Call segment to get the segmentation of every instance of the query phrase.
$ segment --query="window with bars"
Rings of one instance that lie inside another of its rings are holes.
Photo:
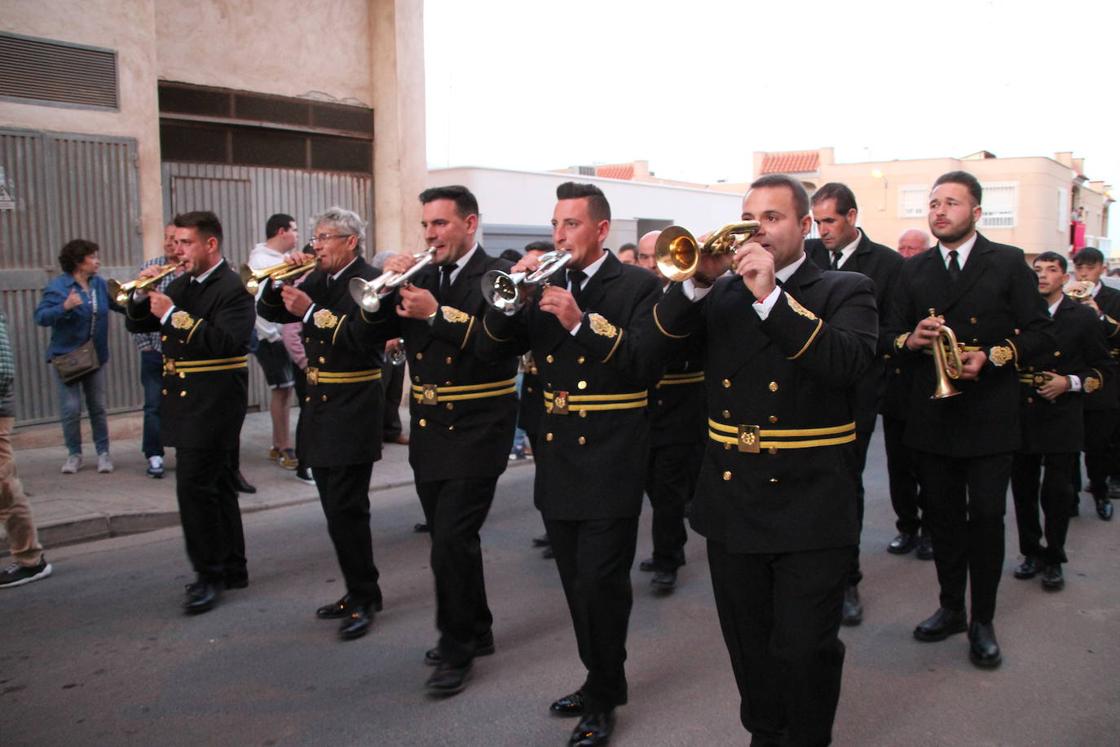
[[[929,191],[928,187],[921,185],[907,185],[899,188],[899,218],[921,218],[926,216],[928,211],[928,201]]]
[[[982,215],[979,225],[980,228],[1011,228],[1015,226],[1016,220],[1017,196],[1017,182],[998,182],[996,183],[982,183],[983,196]]]

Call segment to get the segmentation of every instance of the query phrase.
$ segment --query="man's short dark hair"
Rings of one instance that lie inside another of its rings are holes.
[[[1065,257],[1053,251],[1045,251],[1037,256],[1034,261],[1034,263],[1043,262],[1053,262],[1058,264],[1064,274],[1068,271],[1068,265]]]
[[[71,275],[84,258],[99,251],[99,246],[94,242],[83,239],[75,239],[70,241],[62,247],[58,259],[63,272]]]
[[[815,206],[829,199],[835,200],[835,206],[836,212],[842,215],[847,215],[850,211],[858,209],[854,193],[846,184],[835,182],[828,182],[814,193],[811,199],[811,204]]]
[[[1085,247],[1078,251],[1074,258],[1074,265],[1077,266],[1092,264],[1104,264],[1104,255],[1100,250],[1094,247]]]
[[[272,238],[278,234],[281,229],[288,229],[295,220],[292,216],[280,213],[281,214],[275,214],[269,217],[266,223],[266,240]]]
[[[516,263],[522,259],[522,254],[513,248],[502,251],[499,257],[512,263]]]
[[[790,190],[793,197],[798,220],[809,215],[810,207],[808,194],[799,180],[784,174],[771,174],[760,177],[753,182],[748,189],[785,187]]]
[[[450,200],[455,203],[457,212],[460,218],[465,219],[472,215],[479,215],[479,208],[477,198],[463,185],[450,185],[446,186],[429,188],[420,193],[419,200],[423,205],[439,200]]]
[[[963,171],[951,171],[940,176],[935,182],[932,188],[948,183],[958,184],[966,187],[973,201],[973,206],[981,205],[982,197],[982,189],[979,181],[970,173]]]
[[[223,232],[221,224],[216,214],[211,211],[194,211],[176,215],[172,223],[178,228],[194,228],[202,238],[215,238],[220,246],[223,239]]]
[[[596,185],[573,182],[565,182],[557,187],[556,194],[558,200],[565,200],[586,198],[588,201],[589,215],[596,223],[603,220],[610,221],[611,217],[610,205],[602,191]]]
[[[631,242],[628,242],[623,244],[618,248],[617,253],[620,254],[625,251],[632,251],[637,252],[637,245]]]
[[[533,251],[539,251],[545,253],[554,251],[554,245],[551,241],[541,240],[531,242],[524,247],[524,251],[527,253]]]

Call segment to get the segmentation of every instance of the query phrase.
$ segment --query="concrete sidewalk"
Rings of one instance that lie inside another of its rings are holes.
[[[16,432],[13,437],[17,467],[29,497],[33,516],[44,548],[167,527],[179,524],[175,490],[175,449],[169,449],[166,461],[167,472],[161,480],[146,476],[147,463],[140,450],[141,414],[110,416],[110,451],[116,469],[110,474],[97,474],[96,455],[88,429],[88,418],[83,416],[84,467],[75,475],[60,474],[60,468],[66,457],[59,425],[39,426]],[[241,511],[250,512],[319,500],[316,488],[296,479],[294,471],[284,470],[266,457],[271,445],[271,422],[268,412],[248,413],[241,434],[241,472],[258,491],[254,494],[240,494]],[[381,460],[375,464],[370,487],[371,492],[412,484],[413,474],[408,462],[408,446],[385,443]],[[7,541],[0,526],[0,554],[7,554]],[[409,421],[407,411],[402,409],[402,422],[407,430]],[[423,519],[417,503],[416,520]]]

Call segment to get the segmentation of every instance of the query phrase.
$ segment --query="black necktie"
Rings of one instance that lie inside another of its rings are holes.
[[[439,300],[442,302],[447,300],[450,294],[451,278],[451,274],[457,267],[457,263],[452,263],[441,267],[441,277],[439,289]]]
[[[578,306],[580,302],[583,282],[587,275],[583,271],[576,269],[568,269],[568,275],[569,289]]]
[[[832,259],[830,269],[835,270],[839,270],[840,261],[842,254],[842,250],[832,251]]]
[[[953,283],[957,282],[961,273],[961,269],[958,260],[958,252],[955,250],[948,251],[949,261],[947,268],[950,279]]]

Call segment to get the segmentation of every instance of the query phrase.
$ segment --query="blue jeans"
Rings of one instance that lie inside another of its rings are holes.
[[[141,352],[141,381],[144,392],[144,409],[142,451],[146,458],[164,455],[160,432],[160,409],[162,397],[162,380],[163,358],[161,351],[146,350]]]
[[[84,390],[86,406],[89,414],[94,442],[98,454],[107,454],[109,450],[109,440],[106,410],[105,367],[103,366],[90,375],[70,384],[64,384],[58,376],[59,392],[64,439],[70,455],[81,455],[82,450],[80,420],[82,390]]]

